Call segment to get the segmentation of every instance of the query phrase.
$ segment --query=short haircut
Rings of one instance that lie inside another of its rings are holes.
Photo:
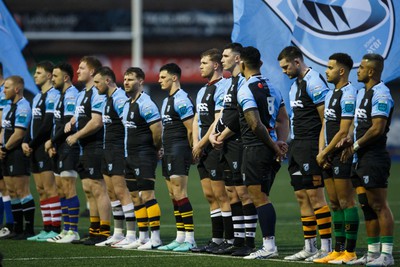
[[[164,65],[160,68],[160,72],[165,70],[166,71],[170,74],[172,75],[176,75],[178,78],[179,80],[181,77],[181,68],[175,63],[169,63]]]
[[[50,61],[46,60],[44,61],[40,61],[42,62],[37,63],[36,68],[41,68],[45,70],[46,72],[51,73],[52,73],[54,68],[54,64]]]
[[[225,44],[224,50],[227,49],[231,49],[232,51],[240,54],[241,53],[241,49],[244,47],[239,43],[233,42],[235,43],[230,43],[226,45]]]
[[[96,57],[92,56],[83,56],[85,57],[81,58],[80,62],[85,62],[89,68],[96,71],[98,68],[102,67],[102,64]]]
[[[111,78],[112,82],[116,83],[116,78],[115,74],[111,68],[107,66],[103,66],[99,68],[98,68],[94,74],[94,76],[98,74],[104,77],[105,76],[107,76]]]
[[[135,74],[137,78],[144,80],[145,78],[145,74],[143,70],[141,68],[137,67],[130,67],[125,71],[124,75]]]
[[[377,72],[382,73],[384,66],[384,59],[381,55],[374,53],[367,53],[369,54],[365,54],[362,59],[365,60],[372,61],[373,65],[373,67]]]
[[[61,62],[57,64],[54,67],[54,69],[58,69],[57,68],[66,73],[70,78],[70,80],[72,80],[74,75],[74,73],[72,65],[66,62]]]
[[[12,75],[5,79],[7,80],[11,80],[13,82],[14,86],[15,86],[21,89],[24,89],[24,79],[21,77],[16,75]]]
[[[353,63],[352,57],[345,53],[333,53],[329,58],[329,60],[336,60],[337,63],[342,65],[346,67],[349,71],[350,70],[353,68],[354,61]]]
[[[286,46],[279,54],[277,60],[279,61],[285,59],[288,61],[292,61],[297,58],[298,58],[302,61],[304,60],[303,55],[301,51],[298,47],[292,46]]]
[[[220,50],[216,48],[213,48],[206,51],[201,54],[201,58],[208,56],[209,57],[211,61],[219,63],[221,63],[222,58],[222,54]]]
[[[244,47],[241,51],[241,59],[245,64],[247,66],[251,69],[259,69],[261,66],[261,56],[259,51],[257,48],[250,46],[246,47]]]

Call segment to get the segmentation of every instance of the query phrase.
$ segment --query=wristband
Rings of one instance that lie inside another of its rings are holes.
[[[353,148],[354,152],[357,152],[358,151],[360,147],[358,143],[358,141],[357,141],[353,144]]]

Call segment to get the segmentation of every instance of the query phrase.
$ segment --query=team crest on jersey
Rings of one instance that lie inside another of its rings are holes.
[[[108,170],[111,171],[113,167],[113,164],[108,164]]]
[[[340,170],[339,167],[334,167],[334,171],[335,175],[338,175]]]
[[[364,184],[368,184],[369,182],[369,176],[363,176]]]
[[[110,106],[107,106],[106,112],[109,113],[110,109]]]
[[[167,105],[166,112],[169,112],[170,110],[170,105]]]
[[[308,171],[309,169],[309,163],[304,163],[303,166],[304,171]]]
[[[42,100],[41,98],[37,105],[38,106],[40,106],[43,101]]]
[[[94,174],[94,168],[89,168],[89,174],[92,175]]]
[[[368,106],[367,105],[369,101],[369,99],[365,99],[364,106]]]
[[[134,117],[134,112],[131,112],[130,115],[130,119],[133,119]]]
[[[326,55],[335,53],[338,47],[346,47],[346,52],[356,59],[361,59],[364,54],[369,53],[376,53],[381,54],[384,58],[388,55],[394,34],[394,15],[393,0],[360,0],[356,1],[352,0],[331,1],[325,0],[287,0],[271,1],[263,0],[292,32],[292,42],[297,45],[308,58],[319,64],[326,66]],[[358,67],[361,61],[355,62],[354,67]]]
[[[172,165],[171,167],[171,163],[167,163],[169,164],[167,165],[168,171],[171,171]]]
[[[244,183],[246,179],[245,173],[242,173],[242,179]]]
[[[210,173],[212,177],[216,177],[216,170],[211,170]]]
[[[88,97],[85,97],[83,103],[86,103],[88,99]]]
[[[59,168],[62,168],[63,164],[63,162],[61,161],[59,161]]]
[[[10,165],[9,167],[9,171],[12,172],[13,172],[13,165]]]
[[[44,165],[44,162],[43,161],[39,161],[38,164],[39,164],[39,168],[42,169]]]
[[[138,176],[140,175],[140,169],[139,168],[135,168],[135,175]]]
[[[208,94],[206,98],[206,101],[208,101],[211,95],[212,94]]]
[[[334,99],[332,103],[332,106],[335,106],[337,102],[337,99]]]
[[[233,163],[233,168],[236,170],[238,167],[238,163],[239,162],[235,161]]]

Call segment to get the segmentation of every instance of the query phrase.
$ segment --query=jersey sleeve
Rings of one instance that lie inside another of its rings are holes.
[[[307,91],[314,104],[318,105],[324,103],[324,101],[325,97],[329,90],[326,83],[325,82],[319,75],[318,78],[314,77],[311,79],[307,81]]]
[[[56,104],[58,101],[60,97],[60,94],[55,92],[53,92],[47,95],[49,96],[46,97],[45,106],[45,112],[48,113],[54,113],[55,108]]]
[[[114,104],[113,102],[114,108],[115,110],[120,118],[121,118],[123,111],[124,105],[128,98],[125,95],[121,94],[118,97],[114,98]]]
[[[97,113],[101,115],[103,112],[104,106],[106,101],[106,97],[104,95],[100,95],[96,94],[93,98],[92,105],[92,113]]]
[[[372,99],[372,107],[371,116],[372,118],[377,117],[384,117],[388,118],[393,107],[394,103],[392,98],[389,92],[387,91],[385,92],[379,92],[375,93]]]
[[[225,86],[219,86],[215,92],[214,96],[215,108],[215,112],[219,112],[223,107],[224,101],[225,90]]]
[[[157,105],[152,101],[147,101],[149,102],[143,103],[140,107],[140,114],[143,119],[149,124],[160,120],[161,118],[158,109]]]
[[[28,103],[27,105],[23,105],[19,106],[16,110],[15,117],[15,127],[17,128],[21,128],[26,129],[29,125],[31,118],[31,109]]]
[[[352,119],[354,117],[355,111],[356,98],[356,94],[355,90],[345,90],[343,93],[341,100],[341,110],[342,110],[341,114],[342,118],[348,118]]]
[[[253,109],[257,109],[258,107],[256,102],[252,93],[247,85],[243,85],[239,90],[237,96],[238,104],[239,104],[245,113],[246,110]]]
[[[193,116],[194,116],[193,105],[189,98],[187,96],[183,98],[175,99],[174,104],[175,111],[178,113],[182,121],[183,120],[184,120]]]
[[[76,96],[78,95],[70,93],[72,94],[66,94],[64,101],[64,116],[73,116],[75,112],[76,102]]]

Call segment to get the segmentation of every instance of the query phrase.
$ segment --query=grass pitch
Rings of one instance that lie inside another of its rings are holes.
[[[226,256],[217,256],[205,254],[181,253],[154,251],[121,250],[104,247],[92,247],[80,245],[44,243],[24,241],[0,240],[0,252],[4,255],[3,266],[60,266],[119,266],[171,266],[175,267],[186,266],[205,266],[209,267],[236,266],[304,266],[311,263],[301,262],[288,262],[283,260],[284,257],[301,249],[303,245],[302,231],[298,206],[295,200],[287,170],[285,164],[278,174],[271,192],[271,197],[277,213],[276,238],[280,258],[267,260],[247,260]],[[210,239],[211,235],[209,212],[209,207],[203,196],[196,168],[192,166],[190,174],[188,192],[194,210],[195,230],[195,237],[198,245],[203,245]],[[173,211],[164,180],[161,175],[159,167],[157,175],[156,194],[162,211],[161,222],[161,236],[164,243],[169,243],[175,236],[175,229]],[[400,187],[400,163],[393,163],[391,171],[392,175],[389,181],[389,202],[395,217],[395,236],[400,230],[400,195],[397,191]],[[365,225],[363,221],[363,216],[360,210],[361,221],[357,248],[357,256],[362,256],[366,249]],[[79,229],[81,236],[86,233],[89,225],[88,218],[80,218]],[[399,239],[395,237],[394,256],[398,267],[400,265]],[[81,201],[81,208],[85,207],[84,197],[80,183],[78,183],[79,197]],[[41,219],[39,208],[36,212],[36,230],[40,231]],[[256,244],[261,247],[261,233],[257,231]],[[32,181],[31,189],[37,201],[37,195]]]

